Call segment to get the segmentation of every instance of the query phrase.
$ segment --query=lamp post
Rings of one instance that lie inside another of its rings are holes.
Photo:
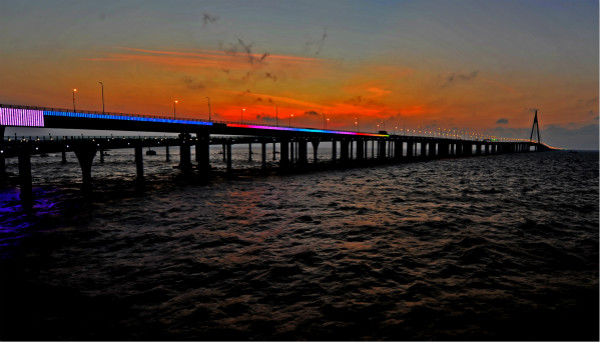
[[[291,119],[293,118],[294,114],[291,114],[289,118],[289,127],[291,127]]]
[[[173,119],[175,119],[176,115],[176,105],[178,102],[178,100],[174,100],[173,107]]]
[[[242,108],[241,113],[241,119],[240,123],[243,123],[243,115],[246,109],[244,108]]]
[[[105,112],[104,97],[103,82],[98,81],[101,86],[102,92],[102,105],[103,109],[102,113],[104,114]]]
[[[75,94],[77,91],[77,90],[75,87],[73,90],[73,104],[74,112],[76,112],[75,99]]]
[[[325,129],[327,129],[327,126],[330,120],[330,118],[327,118],[326,120]]]
[[[210,98],[208,97],[206,97],[208,104],[208,111],[209,113],[208,120],[211,121],[211,111]]]
[[[355,123],[354,121],[356,133],[357,132],[359,131],[359,122],[358,118],[355,118]]]

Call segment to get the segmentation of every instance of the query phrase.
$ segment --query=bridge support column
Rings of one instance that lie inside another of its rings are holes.
[[[281,139],[280,144],[280,166],[282,170],[286,170],[289,166],[289,141],[286,139]]]
[[[421,150],[420,155],[421,153],[421,158],[424,159],[427,157],[427,143],[421,141]]]
[[[0,126],[0,178],[0,185],[4,183],[5,182],[7,178],[6,171],[6,165],[3,148],[4,142],[4,140],[5,126]]]
[[[86,143],[88,144],[82,142],[73,148],[75,154],[78,159],[82,172],[82,189],[84,193],[89,193],[92,189],[92,184],[91,171],[92,163],[97,151],[93,143]]]
[[[489,155],[490,153],[489,147],[490,147],[488,143],[487,142],[484,146],[484,151],[485,155]]]
[[[18,157],[19,171],[20,198],[24,206],[31,207],[33,200],[32,184],[31,167],[30,153],[27,148],[23,148],[19,153]]]
[[[104,163],[104,150],[102,149],[99,150],[100,154],[100,163]]]
[[[414,148],[413,143],[414,142],[411,141],[407,142],[407,150],[406,157],[408,158],[412,158],[414,154]]]
[[[227,150],[226,152],[227,146],[228,145],[224,143],[223,145],[222,143],[222,148],[223,162],[226,162],[227,160],[226,156]]]
[[[336,140],[332,140],[332,162],[335,162],[337,157],[337,142]]]
[[[252,143],[249,143],[248,146],[248,161],[252,162],[252,153],[253,155],[252,148]]]
[[[311,143],[312,143],[313,151],[314,162],[316,165],[318,158],[318,148],[320,141],[316,140],[312,140]]]
[[[144,179],[143,162],[143,155],[142,146],[140,145],[134,147],[134,151],[136,168],[136,181],[139,183],[143,183]]]
[[[61,164],[67,164],[66,153],[66,151],[64,150],[62,151],[61,152]]]
[[[302,166],[306,166],[308,162],[307,151],[307,142],[306,140],[301,138],[298,142],[298,152],[299,156],[298,159],[298,163]]]
[[[344,139],[343,139],[341,140],[340,141],[340,160],[343,164],[344,163],[348,162],[349,158],[349,141]]]
[[[295,148],[294,150],[295,141],[291,141],[289,144],[290,148],[290,156],[289,158],[291,163],[293,164],[295,161],[296,160],[295,155]]]
[[[262,160],[261,166],[263,171],[266,171],[267,165],[266,158],[267,160],[266,154],[267,156],[266,142],[262,142],[261,145],[261,154]]]
[[[482,153],[482,144],[480,143],[476,143],[476,153],[477,155],[481,155]]]
[[[180,148],[180,163],[179,165],[180,169],[186,172],[190,171],[191,167],[191,162],[190,145],[188,141],[189,135],[190,134],[185,133],[184,134],[180,134],[181,143]]]
[[[394,149],[394,158],[396,161],[400,161],[402,159],[403,155],[403,142],[400,140],[395,140],[394,143],[395,144]]]
[[[167,145],[165,146],[166,156],[166,160],[165,160],[167,163],[170,162],[169,147],[169,145]]]
[[[357,147],[356,145],[357,152],[356,157],[357,155],[357,160],[362,162],[365,158],[365,141],[361,139],[357,140]]]
[[[274,141],[273,144],[273,161],[277,160],[276,159],[276,152],[277,154],[276,147],[276,141]]]
[[[386,157],[386,141],[384,140],[378,140],[378,158],[381,159],[385,159]]]
[[[211,168],[210,163],[210,134],[206,133],[199,132],[195,134],[197,138],[196,146],[195,151],[196,149],[196,160],[198,169],[201,173],[205,173],[209,172]]]

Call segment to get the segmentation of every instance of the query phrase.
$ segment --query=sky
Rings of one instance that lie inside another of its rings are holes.
[[[536,109],[543,141],[555,147],[598,150],[599,68],[598,0],[424,0],[412,1],[296,0],[124,1],[0,0],[0,103],[73,109],[73,91],[76,87],[76,109],[102,111],[102,81],[105,111],[208,119],[210,102],[212,120],[235,121],[347,130],[399,132],[406,129],[433,131],[449,129],[516,138],[528,138]]]

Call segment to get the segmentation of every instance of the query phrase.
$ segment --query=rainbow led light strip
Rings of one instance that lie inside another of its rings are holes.
[[[338,131],[328,130],[312,129],[304,128],[282,127],[264,126],[256,125],[234,124],[227,124],[227,127],[244,128],[263,129],[268,130],[291,131],[297,132],[318,133],[337,134],[346,135],[361,136],[384,137],[389,137],[389,135],[385,134],[360,133],[356,132]]]
[[[43,112],[40,110],[25,109],[11,108],[0,108],[0,125],[5,126],[16,126],[39,127],[44,127],[44,119]]]
[[[151,122],[160,123],[190,124],[191,125],[203,125],[210,126],[214,124],[212,122],[196,121],[177,119],[156,118],[150,117],[140,117],[120,115],[95,114],[87,113],[62,112],[54,111],[44,111],[42,115],[49,116],[71,117],[73,118],[96,119],[120,120],[125,121]]]

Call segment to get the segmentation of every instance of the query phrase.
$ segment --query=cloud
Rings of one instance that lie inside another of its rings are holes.
[[[508,122],[509,122],[507,118],[501,118],[497,120],[496,123],[497,124],[508,124]]]
[[[189,77],[185,77],[183,81],[185,85],[188,89],[195,90],[200,90],[205,88],[205,85],[199,82],[195,81],[191,78]]]
[[[469,81],[474,79],[478,76],[479,72],[480,71],[474,71],[472,72],[467,74],[455,73],[450,74],[446,79],[446,82],[442,85],[445,86],[449,86],[456,83],[456,82],[460,82]]]
[[[324,26],[323,33],[320,39],[315,41],[311,40],[308,40],[305,44],[305,50],[309,50],[312,46],[316,45],[316,50],[314,54],[319,55],[324,45],[324,43],[327,37],[327,28],[325,27]]]
[[[205,26],[210,23],[215,23],[219,18],[215,16],[208,13],[203,13],[202,15],[203,27],[207,27]]]
[[[303,113],[306,115],[308,115],[317,116],[321,114],[315,111],[307,111]]]

